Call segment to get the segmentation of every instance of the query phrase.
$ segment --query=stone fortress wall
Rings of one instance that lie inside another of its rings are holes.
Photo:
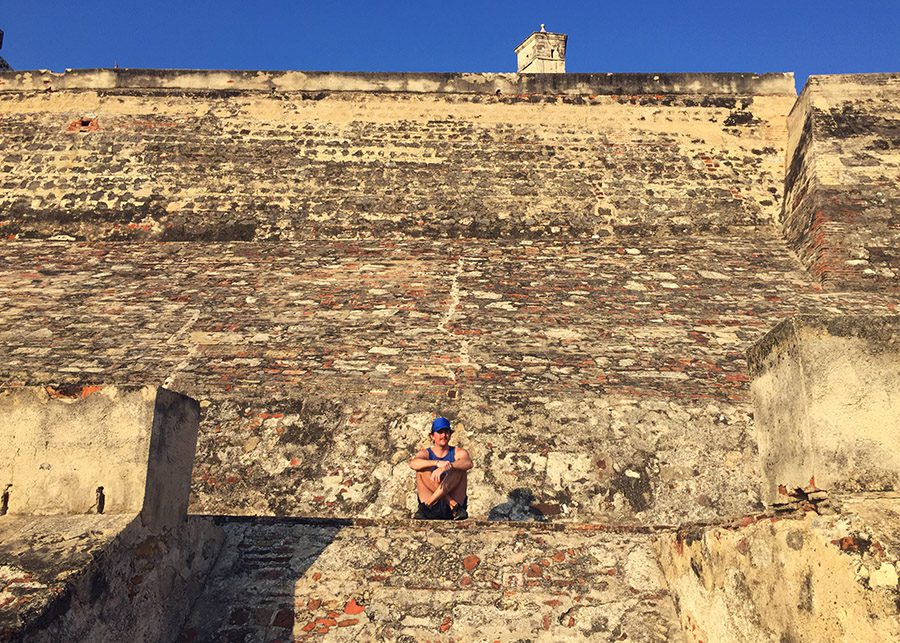
[[[663,525],[726,521],[759,511],[771,500],[751,396],[747,351],[781,320],[797,315],[897,315],[897,77],[814,77],[797,101],[790,75],[709,74],[651,75],[367,74],[94,70],[64,73],[0,73],[0,257],[0,294],[8,302],[0,321],[0,379],[6,386],[156,382],[200,400],[202,414],[190,509],[193,513],[395,519],[408,516],[413,500],[406,458],[424,439],[425,426],[435,412],[458,420],[457,440],[476,454],[469,513],[478,518],[601,522],[653,530]],[[235,546],[273,537],[246,527],[233,534]],[[640,623],[631,606],[620,621]],[[659,589],[660,578],[643,584],[649,594]]]
[[[897,284],[899,259],[897,183],[900,170],[897,141],[900,118],[897,96],[900,79],[896,75],[873,74],[846,76],[813,76],[802,92],[789,117],[790,136],[787,154],[786,197],[783,221],[786,239],[812,273],[828,288],[838,290],[890,289]]]
[[[187,520],[189,488],[199,425],[199,404],[189,398],[155,386],[132,387],[88,386],[84,387],[23,387],[0,391],[0,439],[5,446],[0,463],[0,479],[5,480],[0,525],[0,640],[55,641],[165,640],[183,623],[224,540],[221,530],[206,519]]]
[[[785,316],[823,312],[893,312],[895,285],[830,292],[786,251],[777,224],[782,215],[786,117],[794,101],[789,76],[707,75],[669,77],[612,75],[530,77],[462,75],[269,74],[103,71],[55,75],[21,72],[0,78],[3,137],[0,227],[7,237],[5,287],[19,294],[4,316],[4,374],[10,383],[167,381],[205,404],[192,508],[217,513],[404,514],[408,503],[403,458],[420,441],[424,415],[441,411],[464,421],[460,437],[484,455],[474,503],[485,516],[515,489],[528,486],[552,512],[674,521],[685,512],[697,519],[747,511],[758,503],[755,462],[744,351]],[[526,453],[513,459],[504,446],[512,425]],[[723,480],[718,462],[738,469]],[[565,430],[587,419],[592,431]]]
[[[776,218],[781,196],[785,112],[794,101],[790,76],[755,76],[734,74],[655,77],[564,75],[521,82],[516,75],[298,75],[217,75],[204,72],[159,72],[97,71],[41,77],[29,71],[6,77],[0,87],[5,104],[17,116],[6,124],[8,182],[2,186],[3,232],[21,238],[70,236],[77,240],[137,240],[274,241],[341,238],[464,238],[607,237],[614,232],[692,231],[769,223]]]

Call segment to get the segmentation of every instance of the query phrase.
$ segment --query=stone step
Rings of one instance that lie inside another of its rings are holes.
[[[303,639],[326,635],[333,640],[547,640],[600,638],[642,641],[669,641],[681,638],[677,616],[656,557],[656,537],[651,529],[592,525],[557,527],[517,523],[420,523],[409,521],[297,521],[270,519],[226,520],[226,541],[220,557],[180,636],[180,641],[262,641]]]

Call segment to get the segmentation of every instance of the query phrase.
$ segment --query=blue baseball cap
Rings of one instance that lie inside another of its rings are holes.
[[[448,430],[452,431],[451,424],[449,420],[443,417],[438,417],[432,422],[431,429],[431,433],[437,432],[441,430]]]

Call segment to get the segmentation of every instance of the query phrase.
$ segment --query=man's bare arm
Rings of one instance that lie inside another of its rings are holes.
[[[427,450],[423,449],[416,454],[409,462],[409,466],[414,470],[419,471],[424,471],[429,470],[437,466],[437,462],[432,460],[428,459],[428,455]]]
[[[467,471],[473,468],[474,464],[471,459],[470,455],[466,449],[457,448],[455,461],[452,464],[452,469],[458,470]]]

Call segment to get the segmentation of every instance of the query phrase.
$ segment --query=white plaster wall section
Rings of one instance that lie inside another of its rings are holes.
[[[806,405],[806,411],[803,415],[803,426],[797,428],[802,432],[803,445],[807,445],[807,452],[806,456],[810,472],[814,477],[817,470],[817,450],[814,446],[814,442],[812,424],[810,420],[812,401],[810,393],[808,389],[808,375],[804,367],[804,361],[802,358],[802,347],[798,347],[798,355],[800,371],[799,383],[801,398],[801,403]],[[799,333],[795,326],[794,333],[796,341],[800,341],[798,337]],[[813,477],[809,480],[810,486],[815,486]]]
[[[0,426],[6,442],[20,445],[14,459],[0,462],[3,485],[13,484],[9,513],[46,514],[89,513],[95,510],[95,490],[101,486],[105,489],[105,509],[107,513],[129,513],[138,511],[144,498],[147,453],[150,436],[149,428],[153,415],[154,386],[122,391],[110,385],[94,391],[86,390],[73,399],[53,399],[40,386],[21,389],[0,396],[3,422]]]
[[[767,503],[785,502],[787,498],[778,491],[782,487],[787,491],[806,487],[815,473],[813,456],[814,444],[808,415],[810,404],[805,371],[799,355],[797,332],[794,320],[785,322],[785,334],[767,354],[768,366],[753,378],[751,386],[755,409],[754,421],[761,465],[765,473],[762,485],[763,497]]]
[[[895,351],[875,351],[866,341],[851,337],[819,336],[812,329],[804,329],[801,358],[804,370],[803,383],[812,387],[810,391],[803,390],[810,401],[810,409],[807,415],[809,436],[814,445],[811,455],[817,483],[825,488],[848,485],[852,489],[859,487],[866,491],[883,491],[895,486],[900,470],[900,457],[892,447],[900,437],[900,398],[896,386],[900,379],[900,364]]]

